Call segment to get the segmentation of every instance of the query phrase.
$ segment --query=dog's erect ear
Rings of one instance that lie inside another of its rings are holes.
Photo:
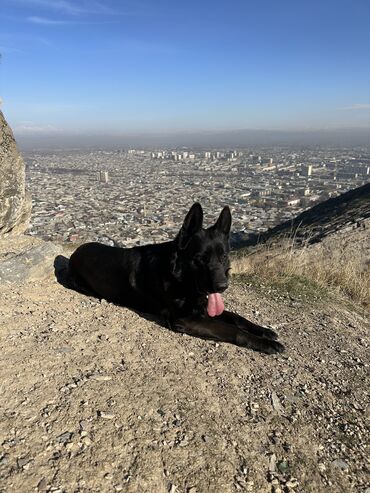
[[[230,232],[232,219],[230,210],[228,206],[225,206],[222,211],[214,226],[212,228],[217,230],[228,236]]]
[[[196,233],[201,230],[203,222],[203,211],[201,205],[197,202],[192,205],[184,220],[183,224],[177,237],[177,241],[179,248],[184,248],[190,239],[192,235]]]

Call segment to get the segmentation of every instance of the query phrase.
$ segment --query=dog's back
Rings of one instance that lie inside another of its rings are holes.
[[[129,248],[121,248],[109,246],[98,243],[88,243],[81,246],[73,253],[70,259],[70,273],[72,277],[80,287],[87,289],[97,296],[122,305],[157,315],[163,311],[163,283],[169,275],[167,261],[171,254],[171,242],[161,244]]]

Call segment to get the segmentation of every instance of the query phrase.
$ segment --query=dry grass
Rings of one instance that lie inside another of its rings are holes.
[[[346,294],[355,301],[366,305],[370,304],[370,270],[361,257],[354,255],[350,248],[336,249],[329,251],[319,247],[311,246],[295,247],[294,238],[284,240],[280,244],[269,246],[264,245],[257,248],[252,252],[240,254],[233,259],[232,266],[232,272],[236,274],[243,274],[256,275],[277,285],[283,279],[300,276],[314,282],[321,287],[339,291]]]

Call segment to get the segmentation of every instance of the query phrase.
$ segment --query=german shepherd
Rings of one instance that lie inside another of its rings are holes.
[[[259,326],[234,313],[225,310],[221,293],[227,289],[230,268],[229,251],[229,238],[232,218],[229,207],[224,207],[215,224],[207,229],[203,229],[203,211],[200,203],[194,203],[185,217],[182,227],[174,240],[162,243],[128,248],[111,247],[98,243],[88,243],[81,246],[72,254],[69,264],[70,273],[78,289],[115,303],[159,318],[171,329],[197,337],[227,342],[269,354],[283,352],[284,346],[276,340],[278,336],[273,330]]]

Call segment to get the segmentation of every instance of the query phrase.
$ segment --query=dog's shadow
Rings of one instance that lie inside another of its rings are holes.
[[[84,295],[100,300],[102,299],[92,292],[78,285],[70,274],[69,269],[69,259],[62,255],[58,255],[54,260],[54,272],[57,282],[66,288],[77,292]],[[154,315],[149,314],[138,311],[130,308],[130,310],[134,312],[146,320],[154,322],[163,327],[169,329],[170,327],[168,323]],[[124,305],[114,304],[121,307]]]

